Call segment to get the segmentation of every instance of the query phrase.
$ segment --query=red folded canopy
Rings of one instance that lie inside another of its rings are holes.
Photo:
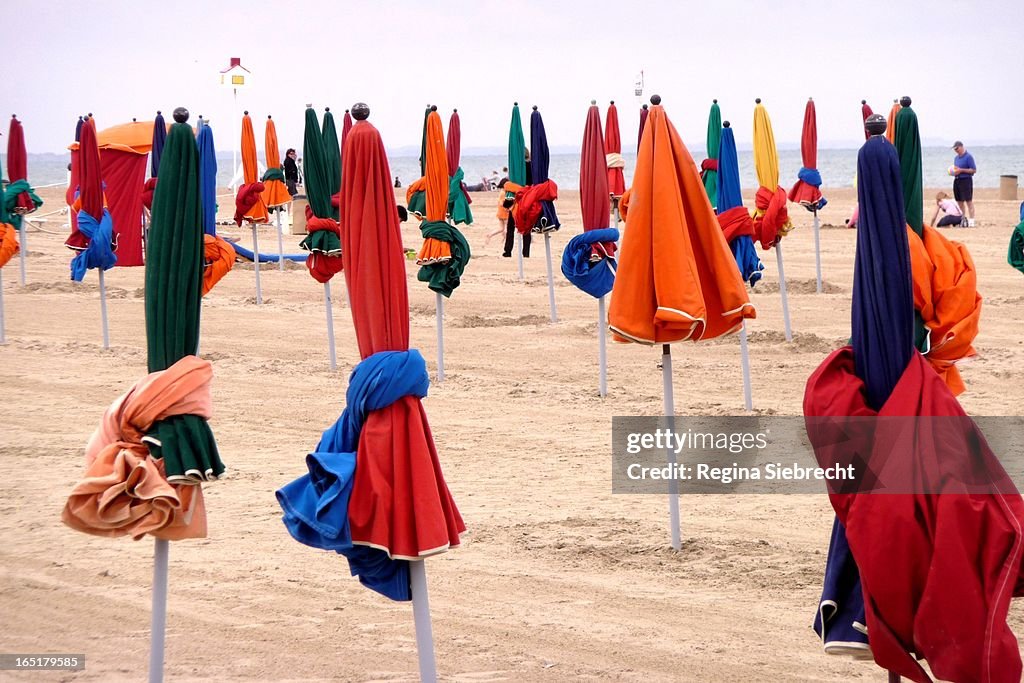
[[[607,109],[604,137],[604,148],[606,154],[621,154],[621,141],[618,116],[616,107],[613,100]],[[607,184],[610,194],[620,198],[625,191],[623,168],[609,168],[607,170]],[[598,131],[601,128],[598,123]]]
[[[27,155],[23,127],[21,123],[16,117],[12,116],[10,124],[7,151],[7,158],[8,178],[11,183],[21,180],[27,180]],[[26,191],[17,197],[17,208],[32,212],[36,208],[29,195]]]

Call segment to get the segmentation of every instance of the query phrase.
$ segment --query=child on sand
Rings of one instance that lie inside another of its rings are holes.
[[[930,224],[936,227],[961,226],[964,225],[964,220],[963,215],[956,202],[951,199],[947,193],[941,191],[936,194],[936,208]],[[944,214],[940,220],[936,223],[940,213]]]

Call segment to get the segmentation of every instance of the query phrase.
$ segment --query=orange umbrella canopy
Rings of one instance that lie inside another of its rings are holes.
[[[239,195],[252,193],[251,187],[247,192],[247,187],[259,182],[256,147],[252,122],[250,117],[246,111],[242,121],[241,148],[244,185],[239,190]],[[244,218],[255,223],[266,222],[268,218],[267,208],[261,196],[255,195],[253,205],[243,212]]]
[[[618,267],[609,310],[609,324],[616,341],[650,344],[707,339],[738,331],[743,319],[756,316],[733,257],[709,201],[693,159],[655,95],[641,138]]]
[[[266,206],[271,208],[278,207],[290,203],[291,197],[284,182],[284,177],[280,167],[280,156],[275,123],[268,114],[265,131],[265,153],[267,170],[263,178],[265,187],[262,198]]]

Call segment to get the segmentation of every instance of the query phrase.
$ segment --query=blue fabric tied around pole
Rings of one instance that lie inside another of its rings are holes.
[[[361,431],[369,413],[386,407],[406,396],[426,397],[429,385],[426,363],[417,349],[407,351],[387,351],[370,355],[355,367],[350,377],[346,398],[347,406],[337,421],[325,431],[315,451],[307,456],[306,463],[309,472],[278,490],[276,496],[284,512],[283,521],[292,537],[299,542],[312,547],[339,552],[348,559],[351,573],[365,586],[393,600],[411,601],[409,561],[391,559],[385,551],[352,543],[349,526],[348,507],[355,475],[356,457]]]
[[[112,219],[108,210],[104,207],[101,219],[99,221],[83,210],[78,213],[78,227],[81,233],[89,239],[89,244],[85,249],[77,253],[70,263],[71,280],[78,282],[83,280],[88,269],[100,268],[105,271],[116,265],[117,259],[111,246],[113,234]]]
[[[817,169],[802,167],[799,169],[798,176],[799,180],[809,185],[816,187],[820,187],[822,183],[821,175]]]
[[[601,242],[616,242],[619,238],[619,231],[613,227],[586,231],[572,238],[563,251],[561,269],[564,276],[578,288],[596,298],[601,298],[612,290],[617,266],[615,258],[607,256],[597,261],[591,261],[592,245]]]
[[[721,214],[731,209],[742,206],[742,200],[737,151],[732,127],[723,128],[719,153],[718,186],[718,202],[717,213]],[[743,279],[753,287],[762,277],[763,266],[757,254],[753,240],[749,235],[742,235],[730,241],[730,247]]]
[[[732,241],[729,245],[739,268],[743,279],[752,287],[763,277],[763,265],[757,255],[754,242],[749,236],[740,236]]]

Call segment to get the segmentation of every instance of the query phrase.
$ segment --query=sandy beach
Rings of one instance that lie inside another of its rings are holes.
[[[475,252],[460,287],[446,304],[446,378],[424,402],[448,483],[468,527],[462,547],[427,562],[438,670],[449,681],[881,681],[886,675],[873,663],[826,656],[810,626],[819,597],[832,514],[826,495],[682,496],[683,551],[669,549],[666,497],[611,494],[611,416],[662,413],[660,349],[633,345],[609,345],[609,396],[597,396],[596,301],[569,284],[555,267],[559,323],[549,322],[543,241],[536,238],[523,283],[495,240],[485,251],[482,237],[495,226],[496,193],[473,194],[476,224],[464,230]],[[240,263],[203,301],[201,355],[214,364],[212,427],[229,473],[206,488],[209,538],[171,544],[166,673],[169,681],[412,681],[418,678],[411,606],[387,600],[357,584],[342,557],[301,546],[286,534],[273,491],[304,472],[304,457],[343,409],[348,373],[359,358],[340,275],[333,286],[339,371],[329,372],[321,286],[299,265],[262,267],[263,306],[255,306],[253,265]],[[139,681],[147,667],[153,542],[88,537],[63,526],[59,516],[69,491],[83,473],[83,447],[107,405],[146,372],[143,268],[115,268],[106,275],[112,349],[102,350],[97,273],[72,284],[60,216],[28,238],[28,285],[19,287],[17,259],[2,270],[8,344],[0,349],[0,397],[4,412],[0,451],[0,652],[84,652],[84,672],[4,673],[3,681]],[[854,190],[827,191],[821,236],[825,293],[815,294],[812,214],[789,205],[797,229],[783,241],[794,341],[785,342],[774,253],[762,254],[766,276],[751,295],[758,316],[749,324],[754,406],[760,414],[800,415],[805,379],[849,335],[855,232],[842,225],[856,200]],[[969,246],[984,303],[976,359],[963,367],[963,408],[977,416],[1023,414],[1024,281],[1005,261],[1019,203],[996,200],[996,190],[977,190],[977,228],[943,231]],[[674,346],[676,409],[686,416],[744,413],[737,338]],[[408,261],[412,340],[435,370],[434,298]],[[551,240],[555,259],[581,226],[578,192],[564,192],[556,205],[564,226]],[[405,247],[420,247],[418,226],[405,223]],[[251,247],[251,232],[231,227],[217,229]],[[1024,633],[1024,605],[1011,607],[1010,624]],[[261,228],[261,249],[276,252],[275,232]],[[62,189],[45,193],[45,212],[62,204]],[[299,237],[286,235],[286,252],[297,252]],[[221,198],[221,219],[234,203]]]

